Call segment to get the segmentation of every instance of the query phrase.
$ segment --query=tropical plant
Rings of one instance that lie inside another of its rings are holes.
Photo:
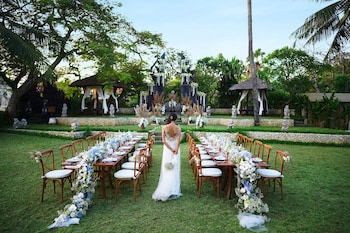
[[[331,0],[313,0],[316,2],[334,2],[313,14],[306,19],[303,25],[298,28],[292,35],[298,40],[306,40],[306,44],[310,44],[313,45],[317,42],[333,37],[332,40],[331,45],[325,57],[327,59],[340,53],[346,46],[350,39],[350,0],[339,0],[335,1]]]
[[[244,69],[243,62],[236,58],[235,57],[230,60],[224,58],[222,54],[218,54],[218,57],[206,57],[197,61],[195,70],[194,81],[198,83],[201,91],[207,94],[208,105],[220,107],[228,107],[232,106],[234,99],[238,99],[238,94],[228,90],[232,85],[237,84],[242,74]]]

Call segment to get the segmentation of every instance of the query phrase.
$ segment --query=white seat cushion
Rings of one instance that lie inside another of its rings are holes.
[[[126,169],[133,170],[134,168],[134,162],[126,162],[121,165],[122,169]],[[137,169],[139,165],[137,162],[136,165],[136,169]]]
[[[259,169],[257,170],[259,174],[263,177],[270,178],[274,178],[283,177],[279,171],[272,169]]]
[[[203,154],[203,156],[201,153],[200,158],[203,160],[210,160],[213,158],[211,156],[207,154]]]
[[[146,143],[138,143],[137,146],[137,148],[142,148],[146,146],[148,144]]]
[[[49,172],[45,174],[45,177],[50,179],[57,178],[64,178],[69,176],[73,171],[74,170],[66,169],[63,169],[59,170],[54,170]]]
[[[202,167],[216,167],[217,165],[215,161],[211,160],[202,160],[201,163]]]
[[[202,172],[201,176],[207,176],[218,177],[222,175],[222,171],[218,168],[202,168]]]
[[[125,179],[126,178],[135,179],[136,177],[134,175],[134,170],[124,169],[122,169],[120,170],[115,173],[114,172],[114,177],[117,178]],[[139,173],[137,170],[136,175],[140,174]]]

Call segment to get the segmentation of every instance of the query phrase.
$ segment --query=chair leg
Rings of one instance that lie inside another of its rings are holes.
[[[136,202],[136,194],[137,184],[137,180],[134,180],[133,183],[133,190],[134,202]]]
[[[280,186],[281,198],[281,200],[284,200],[283,187],[283,182],[282,184],[283,180],[284,179],[280,178],[280,183],[279,181]]]
[[[44,196],[44,192],[46,187],[46,183],[45,179],[43,179],[42,188],[41,198],[40,201],[43,202]]]
[[[60,183],[60,199],[62,203],[63,201],[63,194],[64,180],[62,179]]]
[[[199,199],[201,195],[202,185],[202,178],[200,177],[198,177],[198,188],[197,186],[198,192],[198,197]]]
[[[116,180],[116,185],[115,183],[116,190],[115,197],[116,201],[118,199],[119,189],[119,182],[120,181]]]
[[[220,198],[220,177],[216,178],[215,177],[216,183],[216,187],[218,198]]]

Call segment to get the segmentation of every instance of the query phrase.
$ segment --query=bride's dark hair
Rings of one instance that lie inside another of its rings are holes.
[[[167,120],[167,124],[171,123],[171,121],[176,121],[177,119],[177,115],[174,113],[170,113]]]

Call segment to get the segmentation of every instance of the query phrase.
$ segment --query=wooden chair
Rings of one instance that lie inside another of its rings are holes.
[[[269,164],[270,155],[272,148],[272,146],[265,144],[263,144],[262,148],[261,159],[268,164]]]
[[[273,181],[274,183],[274,193],[275,191],[276,181],[277,181],[280,187],[281,196],[281,200],[285,199],[284,198],[283,191],[283,172],[286,159],[287,161],[288,153],[280,150],[276,150],[276,156],[275,154],[274,164],[272,169],[257,169],[258,173],[261,177],[262,186],[261,191],[262,189],[262,193],[264,193],[265,185],[265,181]]]
[[[222,171],[218,168],[206,168],[202,167],[202,163],[198,150],[195,150],[195,155],[197,158],[197,170],[198,168],[197,175],[197,182],[198,198],[202,197],[201,196],[202,187],[203,183],[203,179],[210,179],[212,182],[216,190],[218,198],[220,198],[220,179],[222,175]]]
[[[70,144],[66,144],[59,147],[59,149],[61,153],[62,158],[62,162],[64,162],[69,158],[71,158],[75,156],[75,154],[76,154],[73,146],[71,142]]]
[[[84,151],[85,149],[84,144],[84,140],[82,139],[79,139],[72,141],[72,143],[74,154],[77,154]]]
[[[60,199],[62,203],[63,201],[63,190],[64,184],[67,180],[70,182],[70,186],[72,186],[72,184],[71,175],[73,171],[69,169],[63,169],[57,170],[55,169],[54,156],[54,151],[52,150],[48,150],[41,152],[41,159],[39,159],[41,165],[42,175],[41,173],[42,181],[42,185],[41,202],[43,202],[44,198],[44,194],[46,186],[49,181],[53,181],[54,194],[55,192],[56,194],[56,182],[60,182]]]
[[[135,165],[134,162],[140,158],[142,159],[145,165],[143,168],[142,172],[143,182],[145,183],[146,179],[147,181],[148,172],[149,172],[147,164],[148,162],[148,158],[147,153],[149,152],[149,148],[147,144],[145,147],[139,150],[134,152],[134,155],[132,161],[128,161],[121,164],[121,169],[126,169],[131,170],[135,169]],[[139,165],[137,161],[136,162],[136,169],[140,168],[139,167]]]
[[[103,131],[97,134],[98,140],[98,142],[102,142],[106,140],[107,135],[106,131]]]
[[[239,146],[243,146],[243,142],[244,144],[243,139],[244,135],[243,135],[239,133],[237,133],[236,136],[236,145]]]
[[[254,139],[246,136],[244,138],[244,147],[247,151],[252,152],[252,148]]]
[[[128,181],[132,184],[133,188],[133,192],[134,202],[136,202],[136,193],[137,185],[139,188],[139,192],[142,193],[141,183],[140,180],[139,180],[145,166],[144,158],[145,154],[144,153],[140,153],[139,159],[135,159],[134,164],[134,169],[121,169],[117,171],[114,175],[116,182],[116,189],[115,198],[118,199],[119,193],[119,186],[123,184],[123,190],[124,188],[124,181]]]
[[[89,149],[94,146],[98,143],[98,135],[91,135],[87,137],[86,138],[87,144]]]
[[[262,149],[262,144],[263,144],[262,142],[258,140],[254,140],[253,145],[253,151],[252,155],[253,157],[257,157],[259,158],[261,157]]]

